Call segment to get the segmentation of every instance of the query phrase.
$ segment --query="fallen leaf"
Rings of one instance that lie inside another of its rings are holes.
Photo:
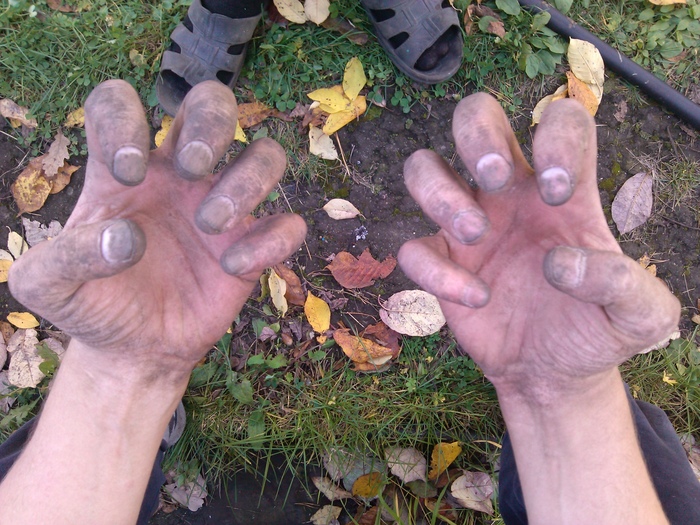
[[[8,322],[4,321],[0,321],[0,333],[2,336],[3,340],[7,343],[15,332],[15,330]]]
[[[279,12],[284,18],[293,23],[304,24],[307,20],[304,7],[298,0],[273,0],[273,2]]]
[[[356,57],[354,57],[348,61],[345,68],[342,86],[346,97],[352,101],[356,99],[360,92],[364,87],[366,83],[366,78],[361,61]]]
[[[74,12],[77,10],[73,7],[64,5],[60,0],[47,0],[47,5],[52,9],[62,12],[66,13],[70,12]]]
[[[438,301],[436,297],[421,290],[406,290],[393,295],[384,303],[379,313],[383,322],[393,330],[401,334],[412,336],[426,336],[437,332],[446,322]]]
[[[657,272],[657,268],[655,264],[651,264],[651,258],[646,253],[644,256],[640,257],[637,261],[647,272],[656,277]]]
[[[385,458],[392,474],[399,478],[403,483],[407,483],[418,480],[427,482],[426,475],[427,462],[423,454],[414,448],[389,448],[385,450]]]
[[[331,138],[320,129],[313,126],[309,126],[309,142],[310,140],[309,152],[326,160],[338,160],[338,154]]]
[[[10,231],[8,235],[8,239],[7,246],[10,253],[15,259],[17,259],[30,248],[27,243],[18,232]]]
[[[431,455],[430,469],[428,475],[428,480],[434,480],[438,478],[442,472],[446,470],[459,455],[462,451],[460,442],[455,442],[451,443],[439,443],[435,445]]]
[[[454,481],[462,475],[462,470],[458,468],[450,468],[445,471],[435,480],[434,484],[437,489],[441,489],[449,484]]]
[[[568,95],[568,85],[566,84],[562,84],[553,94],[553,98],[552,102],[562,99],[566,98]]]
[[[52,181],[59,169],[69,157],[68,148],[70,142],[59,130],[50,146],[48,151],[42,158],[42,167],[44,176],[48,181]]]
[[[240,124],[240,122],[237,122],[236,127],[234,139],[242,143],[247,143],[248,141],[244,131],[243,130]]]
[[[30,329],[39,326],[39,323],[35,317],[31,314],[27,312],[12,312],[7,315],[7,319],[9,323],[18,328],[23,329]]]
[[[284,317],[288,309],[287,301],[285,297],[287,282],[278,276],[274,269],[270,269],[270,273],[268,279],[268,283],[270,290],[270,296],[275,307],[280,313],[282,317]]]
[[[15,397],[6,396],[13,388],[9,380],[8,375],[9,375],[7,370],[2,370],[0,373],[0,412],[6,414],[8,413],[11,407],[15,400]]]
[[[160,147],[164,141],[169,131],[173,121],[172,117],[168,115],[164,115],[161,123],[161,127],[156,134],[154,140],[156,147]]]
[[[0,100],[0,115],[8,119],[16,120],[25,126],[32,129],[38,126],[36,119],[26,117],[29,112],[28,108],[20,106],[10,99],[5,98]]]
[[[671,376],[666,372],[668,371],[664,371],[662,379],[662,381],[670,385],[675,385],[677,384],[677,380],[671,378]]]
[[[396,265],[396,259],[390,255],[380,263],[371,256],[368,248],[366,248],[358,259],[347,252],[339,252],[331,263],[327,267],[338,283],[345,288],[363,288],[373,285],[376,278],[386,278],[394,269]]]
[[[652,194],[653,182],[651,174],[642,172],[635,175],[626,181],[620,189],[614,199],[611,208],[612,217],[621,235],[627,233],[632,230],[645,223],[651,215],[653,204],[653,196]]]
[[[44,178],[42,171],[42,156],[31,160],[28,165],[19,175],[11,187],[12,193],[19,210],[19,214],[37,211],[42,207],[51,191],[51,183]]]
[[[285,298],[287,299],[288,303],[299,306],[304,306],[306,299],[306,295],[302,287],[300,279],[297,276],[294,271],[288,268],[284,264],[280,264],[273,267],[275,271],[286,283],[286,289]]]
[[[348,111],[352,109],[352,99],[346,98],[341,86],[335,86],[331,88],[321,88],[311,92],[307,96],[311,99],[320,103],[323,110],[329,113],[333,113],[343,111]]]
[[[22,222],[27,242],[29,246],[34,246],[39,243],[56,237],[62,230],[62,225],[56,220],[51,221],[48,226],[43,225],[38,221],[33,220],[23,217]]]
[[[70,183],[72,174],[79,169],[79,166],[75,166],[71,165],[66,161],[59,169],[55,177],[51,183],[51,189],[50,194],[55,194],[61,191]]]
[[[330,309],[327,303],[322,299],[315,296],[309,291],[304,307],[304,311],[308,321],[314,330],[315,331],[322,334],[330,328]]]
[[[129,58],[132,65],[136,67],[147,67],[147,62],[145,56],[136,49],[131,49],[129,53]]]
[[[439,506],[436,511],[436,506],[439,502],[435,499],[429,499],[425,498],[423,502],[426,508],[431,511],[432,515],[442,519],[444,521],[451,522],[457,519],[457,513],[452,505],[446,501],[440,501]]]
[[[480,18],[489,17],[488,24],[486,28],[486,32],[493,34],[502,38],[505,36],[505,30],[503,22],[498,14],[487,6],[479,4],[470,4],[467,8],[464,18],[465,26],[465,30],[469,27],[467,34],[472,34],[472,21],[474,17]]]
[[[384,476],[379,472],[370,472],[370,473],[360,476],[354,483],[352,487],[352,495],[367,499],[372,499],[378,496],[384,484]]]
[[[311,516],[310,520],[313,525],[332,525],[333,521],[334,523],[340,515],[342,508],[330,505],[325,505],[315,513]]]
[[[330,217],[335,220],[350,219],[362,214],[352,203],[344,199],[334,198],[327,202],[323,207],[323,208]]]
[[[315,24],[320,25],[330,16],[330,4],[329,0],[305,0],[304,7],[304,11],[307,19]]]
[[[359,30],[345,19],[335,18],[327,18],[322,24],[323,27],[340,33],[345,36],[351,41],[357,45],[361,46],[367,43],[369,39],[367,34]]]
[[[0,249],[0,260],[14,261],[14,258],[8,251]]]
[[[262,103],[257,101],[250,103],[238,104],[238,121],[242,129],[247,129],[260,123],[272,114],[273,110]]]
[[[336,485],[330,478],[317,476],[312,478],[312,481],[319,491],[324,494],[325,497],[331,501],[343,499],[348,499],[353,497],[353,494]]]
[[[68,115],[64,124],[64,127],[68,128],[83,127],[85,123],[85,111],[83,107],[81,107],[68,114]]]
[[[167,484],[163,486],[164,491],[175,501],[181,506],[188,509],[193,512],[197,511],[203,506],[205,498],[209,495],[206,490],[206,482],[200,473],[194,481],[190,481],[185,483],[181,486],[176,483]]]
[[[578,39],[570,39],[567,55],[568,61],[572,72],[577,78],[587,84],[596,86],[600,91],[601,96],[604,80],[604,62],[596,46],[589,42]]]
[[[465,472],[463,476],[454,481],[451,487],[451,493],[457,502],[464,507],[486,513],[492,516],[493,510],[491,499],[493,492],[493,484],[489,475],[481,472]]]
[[[696,314],[690,319],[696,324],[700,324],[700,314]]]
[[[355,459],[353,454],[346,450],[341,448],[333,448],[323,456],[323,463],[330,476],[333,481],[338,481],[346,477],[351,470],[352,470]]]
[[[7,350],[10,355],[10,364],[8,370],[8,379],[11,384],[20,388],[33,388],[37,386],[46,375],[38,368],[44,360],[38,355],[37,345],[39,344],[36,331],[32,329],[21,330],[17,330],[10,340],[7,345]]]
[[[377,515],[380,509],[376,506],[373,506],[368,509],[364,511],[364,507],[358,507],[357,515],[354,518],[353,523],[357,522],[357,525],[375,525],[377,522]]]
[[[540,100],[535,106],[532,112],[532,118],[531,125],[535,125],[539,123],[541,119],[543,113],[547,106],[553,101],[554,95],[547,95]]]
[[[599,105],[599,102],[597,97],[588,85],[580,80],[571,72],[567,70],[566,74],[568,81],[568,93],[570,98],[579,102],[584,106],[591,116],[595,116]]]
[[[10,268],[14,261],[10,260],[2,259],[0,262],[0,283],[8,282],[8,273]]]
[[[375,342],[392,350],[392,359],[396,359],[401,354],[401,348],[399,342],[399,334],[390,328],[384,323],[384,322],[380,321],[377,323],[366,327],[360,336],[373,340]]]
[[[1,370],[4,366],[7,359],[7,355],[8,355],[6,347],[7,346],[5,341],[4,338],[0,338],[0,368]],[[0,388],[2,387],[0,384]]]
[[[659,5],[663,6],[665,5],[680,4],[686,4],[688,0],[649,0],[649,2],[655,5]]]
[[[372,341],[350,333],[350,328],[347,328],[334,330],[333,337],[335,341],[349,358],[356,363],[369,363],[375,366],[379,366],[384,364],[392,358],[393,353],[392,349],[380,345]]]
[[[350,110],[337,112],[329,115],[322,129],[327,135],[331,135],[346,125],[360,117],[366,110],[366,97],[362,96],[358,96],[352,101]]]
[[[412,493],[420,498],[431,498],[437,496],[437,490],[432,483],[420,480],[416,480],[406,484],[409,489]]]
[[[621,100],[616,106],[616,110],[613,115],[616,120],[621,123],[624,122],[628,109],[627,104],[625,100]]]

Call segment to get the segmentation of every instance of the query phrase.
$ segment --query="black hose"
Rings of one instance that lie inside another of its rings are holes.
[[[607,67],[614,72],[632,84],[640,88],[643,92],[663,106],[667,108],[680,118],[700,130],[700,106],[696,104],[655,76],[577,24],[544,1],[540,0],[518,0],[521,5],[531,11],[536,12],[544,11],[550,14],[551,18],[547,26],[554,31],[562,35],[592,43],[599,51]]]

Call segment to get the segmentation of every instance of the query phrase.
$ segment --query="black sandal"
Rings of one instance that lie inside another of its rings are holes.
[[[377,38],[395,65],[405,74],[412,79],[427,84],[434,84],[450,79],[459,69],[462,62],[464,42],[460,27],[459,16],[448,0],[360,0],[374,26]]]
[[[185,20],[175,28],[171,36],[172,47],[164,52],[159,75],[156,82],[157,97],[162,108],[173,117],[176,113],[185,96],[192,86],[206,80],[217,80],[233,89],[242,68],[248,43],[251,39],[262,14],[246,18],[232,18],[211,12],[202,6],[200,0],[193,0]]]

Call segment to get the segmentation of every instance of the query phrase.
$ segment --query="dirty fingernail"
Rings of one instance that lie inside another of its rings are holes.
[[[563,204],[570,198],[573,192],[573,186],[570,174],[562,168],[558,167],[555,167],[544,170],[540,175],[540,182],[539,186],[542,199],[548,204],[554,206]]]
[[[559,247],[550,251],[545,258],[544,265],[544,272],[547,280],[553,284],[573,288],[580,286],[583,280],[586,269],[586,253],[582,249],[567,247]]]
[[[197,226],[205,233],[214,234],[223,232],[234,217],[236,210],[236,206],[232,199],[225,195],[219,195],[209,199],[201,204],[196,217]]]
[[[113,175],[120,183],[130,186],[134,186],[139,184],[144,180],[146,172],[146,160],[142,151],[138,148],[134,146],[123,146],[114,154],[113,169]]]
[[[475,210],[470,210],[457,213],[453,220],[453,231],[459,241],[464,244],[470,244],[475,242],[482,237],[489,230],[489,222],[485,215]]]
[[[241,275],[250,272],[251,260],[250,262],[249,254],[242,251],[234,246],[235,247],[230,248],[222,255],[220,263],[223,270],[230,275]]]
[[[504,187],[511,177],[512,173],[512,167],[508,161],[501,155],[496,153],[488,153],[481,157],[476,165],[476,175],[477,183],[481,189],[488,192],[498,190]]]
[[[462,300],[462,304],[469,307],[478,308],[485,306],[490,301],[490,289],[484,284],[468,285],[463,291]]]
[[[188,180],[197,180],[209,174],[213,168],[212,164],[214,157],[213,149],[205,142],[198,140],[194,140],[185,145],[178,153],[176,159],[176,167],[180,176]]]
[[[120,220],[104,229],[101,235],[100,244],[101,252],[104,259],[109,263],[122,263],[131,261],[136,257],[139,251],[141,238],[141,231],[132,227],[128,221]]]

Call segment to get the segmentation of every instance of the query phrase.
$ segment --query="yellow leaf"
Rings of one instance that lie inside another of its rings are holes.
[[[700,324],[700,314],[696,314],[690,319],[696,324]]]
[[[357,96],[353,102],[351,111],[344,111],[332,114],[328,118],[322,129],[325,134],[331,135],[349,123],[358,118],[366,111],[366,98],[363,96]]]
[[[8,274],[11,264],[12,266],[13,261],[7,260],[0,260],[0,283],[3,283],[8,281]]]
[[[64,124],[65,127],[70,128],[79,127],[83,127],[85,122],[85,112],[83,107],[82,107],[75,110],[68,115]]]
[[[533,126],[539,123],[541,119],[542,115],[544,111],[553,100],[554,95],[547,95],[540,100],[535,106],[532,112],[532,118],[531,125]]]
[[[270,289],[270,294],[273,304],[280,313],[283,318],[288,309],[288,304],[285,296],[287,285],[286,281],[280,278],[273,268],[271,268],[268,280],[268,285]]]
[[[595,85],[602,91],[604,80],[604,62],[597,48],[592,44],[586,41],[578,39],[570,39],[569,47],[567,53],[567,58],[572,72],[578,79],[589,85]]]
[[[581,103],[592,116],[595,116],[599,104],[596,96],[588,85],[580,80],[572,72],[568,71],[566,73],[568,81],[568,89],[569,97]]]
[[[338,89],[330,88],[322,88],[312,92],[307,95],[312,100],[317,101],[323,106],[328,113],[334,113],[342,111],[350,111],[353,107],[353,102],[344,95],[342,88]]]
[[[20,106],[10,99],[5,98],[0,100],[0,115],[11,120],[15,120],[29,128],[37,128],[37,121],[33,118],[26,118],[29,112],[28,108]]]
[[[431,457],[430,470],[428,476],[428,480],[434,480],[438,478],[460,454],[462,450],[459,442],[455,442],[451,443],[438,443],[434,448]]]
[[[377,472],[370,472],[370,473],[360,476],[353,484],[351,492],[355,496],[369,499],[377,497],[383,485],[383,477],[381,473]]]
[[[665,6],[663,5],[681,4],[685,4],[688,2],[685,0],[649,0],[652,4]]]
[[[16,259],[17,259],[24,253],[29,249],[29,247],[25,239],[21,235],[11,230],[8,234],[8,239],[7,243],[8,249],[11,255]]]
[[[329,305],[323,300],[315,296],[309,291],[304,307],[304,312],[309,322],[314,330],[319,333],[323,333],[330,328],[330,320],[331,314]]]
[[[275,5],[282,16],[290,22],[294,23],[303,24],[308,20],[305,13],[304,7],[299,0],[273,0]]]
[[[322,24],[329,16],[330,12],[329,8],[330,4],[329,0],[305,0],[304,7],[305,14],[308,20],[313,22],[318,25]]]
[[[309,152],[326,160],[337,160],[339,157],[336,149],[331,138],[320,129],[310,125],[309,134]]]
[[[677,382],[676,380],[671,378],[666,371],[664,371],[663,378],[663,382],[664,382],[670,385],[674,385],[678,383]]]
[[[11,188],[13,196],[18,207],[20,214],[37,211],[42,207],[47,198],[50,193],[52,185],[43,175],[41,163],[43,156],[32,160],[21,174],[17,178]]]
[[[553,97],[552,101],[554,102],[554,101],[566,98],[568,94],[568,88],[567,84],[563,84],[553,93]]]
[[[236,130],[234,139],[238,141],[244,143],[248,143],[247,138],[240,124],[240,122],[237,122]]]
[[[7,317],[7,321],[18,328],[25,329],[33,328],[39,326],[39,323],[35,317],[31,314],[27,312],[10,312]]]
[[[161,129],[156,133],[155,138],[155,143],[156,147],[160,147],[164,141],[168,133],[173,121],[172,117],[168,115],[165,115],[162,120],[161,125]]]
[[[72,174],[79,169],[79,166],[75,166],[71,165],[66,161],[61,168],[59,168],[57,173],[55,177],[51,183],[51,189],[50,194],[55,194],[63,190],[70,182]]]
[[[353,57],[346,65],[344,75],[342,87],[346,96],[349,100],[355,100],[366,83],[366,78],[361,61],[357,57]]]
[[[350,329],[346,328],[335,330],[333,336],[335,341],[349,358],[356,363],[370,363],[376,366],[384,364],[392,358],[393,353],[392,349],[377,343],[369,339],[358,336],[350,333]]]

